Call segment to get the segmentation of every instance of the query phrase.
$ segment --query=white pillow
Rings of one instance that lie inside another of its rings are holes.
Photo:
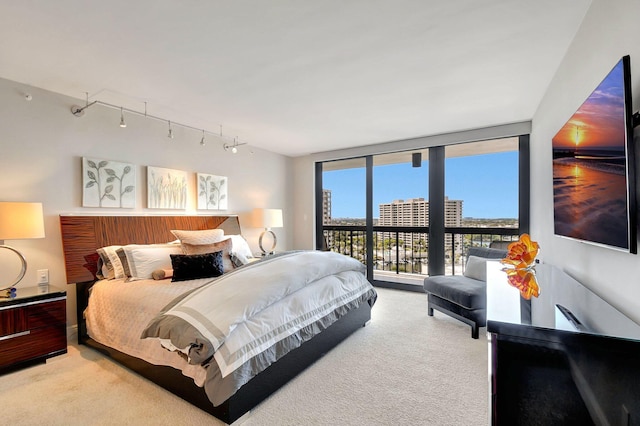
[[[174,244],[155,244],[153,245],[128,245],[123,247],[124,252],[129,266],[129,270],[131,275],[130,280],[149,279],[153,279],[153,272],[159,269],[172,269],[170,254],[183,254],[182,246]]]
[[[253,255],[249,246],[245,238],[241,235],[231,235],[227,237],[232,239],[232,244],[231,255],[234,256],[243,264],[249,263],[250,259],[252,259]]]
[[[113,270],[110,271],[106,265],[101,261],[99,262],[102,263],[102,264],[100,268],[102,276],[98,278],[107,279],[111,279],[115,277]]]
[[[186,230],[171,230],[171,233],[183,243],[195,245],[212,244],[221,241],[224,236],[224,231],[221,229],[209,229],[207,230],[198,230],[194,231]]]
[[[486,281],[486,259],[481,257],[473,256],[469,256],[463,275],[467,277],[482,281]]]
[[[107,273],[103,275],[108,279],[122,279],[126,277],[125,275],[123,266],[116,252],[119,249],[123,247],[119,245],[111,245],[113,246],[108,246],[97,249],[97,252],[103,261],[103,265],[107,268]]]

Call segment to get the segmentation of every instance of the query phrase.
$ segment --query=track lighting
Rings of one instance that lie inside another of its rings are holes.
[[[124,119],[123,112],[123,107],[121,107],[121,114],[120,127],[122,128],[126,128],[127,126],[127,125]]]
[[[238,148],[236,147],[244,145],[247,143],[239,143],[237,142],[237,138],[234,138],[234,142],[233,145],[230,145],[225,143],[222,147],[226,150],[224,151],[230,151],[234,154],[236,154],[238,152]]]
[[[173,140],[174,136],[173,127],[178,126],[196,131],[202,131],[202,136],[200,142],[201,147],[206,145],[205,137],[207,132],[223,141],[232,139],[222,134],[222,126],[221,124],[219,132],[211,132],[188,125],[169,120],[157,116],[151,115],[147,113],[147,102],[144,102],[144,111],[142,112],[120,106],[97,100],[89,102],[89,94],[85,91],[86,99],[84,106],[72,105],[70,109],[72,114],[77,117],[82,117],[87,109],[95,105],[99,105],[114,109],[120,109],[121,114],[120,127],[125,128],[127,127],[124,117],[124,110],[126,109],[128,114],[135,114],[143,116],[147,118],[165,122],[168,126],[167,137]],[[238,143],[237,138],[233,138],[233,143],[224,143],[222,148],[235,154],[238,152],[238,147],[242,145],[246,145],[246,143]],[[25,99],[29,100],[30,96],[25,95]]]

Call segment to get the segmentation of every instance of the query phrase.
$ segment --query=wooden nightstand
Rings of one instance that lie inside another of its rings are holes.
[[[66,291],[52,286],[36,286],[32,287],[17,288],[16,295],[12,298],[0,298],[0,373],[25,363],[33,361],[43,361],[50,357],[62,354],[67,352],[66,322]]]

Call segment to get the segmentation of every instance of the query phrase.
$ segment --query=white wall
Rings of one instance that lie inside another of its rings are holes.
[[[640,2],[636,0],[594,0],[567,54],[561,64],[533,118],[533,129],[531,137],[532,169],[531,234],[541,245],[541,256],[544,261],[557,265],[629,316],[640,322],[640,255],[629,254],[553,236],[553,204],[551,154],[551,139],[622,56],[631,55],[632,85],[634,111],[638,110],[640,103],[640,32],[639,28]],[[545,291],[543,282],[540,290]]]
[[[223,150],[221,142],[208,135],[206,147],[199,146],[202,133],[174,126],[175,139],[167,139],[167,124],[135,115],[125,116],[128,126],[124,129],[119,127],[120,111],[97,105],[88,109],[82,118],[71,115],[70,108],[73,104],[84,105],[83,101],[6,80],[0,79],[0,201],[36,201],[44,203],[46,239],[5,241],[10,245],[22,251],[28,262],[27,274],[18,287],[35,284],[37,269],[50,269],[50,283],[68,289],[68,324],[75,324],[75,286],[66,284],[58,216],[65,213],[136,214],[182,214],[181,210],[146,210],[146,165],[189,171],[188,213],[239,214],[242,223],[243,215],[256,207],[283,208],[285,228],[274,230],[278,237],[278,250],[291,248],[293,204],[291,176],[292,160],[288,157],[243,145],[235,155]],[[81,157],[94,157],[137,164],[137,207],[133,209],[103,209],[82,207]],[[225,211],[196,212],[196,172],[227,176],[229,184],[229,208]],[[8,257],[10,252],[3,250],[0,256],[0,284],[9,282],[18,272],[17,259]],[[243,232],[255,251],[260,230],[247,227],[245,222]],[[33,99],[26,102],[24,93],[32,93]]]

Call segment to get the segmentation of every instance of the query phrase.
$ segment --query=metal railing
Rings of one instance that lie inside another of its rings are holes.
[[[386,271],[411,274],[427,275],[428,265],[428,227],[373,226],[373,265],[374,271]],[[489,247],[497,241],[511,242],[517,240],[519,235],[519,228],[513,228],[445,227],[445,265],[446,273],[452,275],[463,273],[466,256],[469,247]],[[323,230],[325,249],[348,255],[367,265],[367,242],[366,227],[362,225],[324,225]]]
[[[509,243],[513,241],[517,241],[520,235],[519,228],[493,227],[489,228],[469,227],[445,227],[445,235],[450,235],[453,240],[457,237],[462,237],[462,245],[461,250],[456,250],[454,246],[447,250],[446,259],[447,275],[463,274],[465,263],[469,247],[484,247],[489,248],[496,245],[499,242]]]

